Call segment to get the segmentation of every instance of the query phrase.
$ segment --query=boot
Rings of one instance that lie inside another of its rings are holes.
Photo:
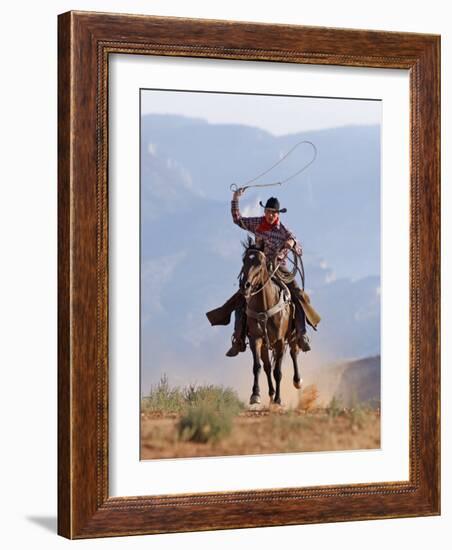
[[[304,352],[310,351],[311,350],[309,338],[306,331],[306,316],[302,307],[298,300],[295,303],[295,308],[296,310],[295,315],[295,319],[297,338],[297,343],[300,349]]]
[[[232,345],[230,349],[226,352],[226,356],[233,357],[246,350],[246,344],[245,340],[246,336],[246,319],[245,308],[241,304],[235,311],[235,316],[234,333],[232,337]]]
[[[233,338],[232,345],[228,351],[226,352],[226,356],[231,357],[237,356],[239,352],[244,352],[246,349],[246,345],[245,341],[235,340]]]

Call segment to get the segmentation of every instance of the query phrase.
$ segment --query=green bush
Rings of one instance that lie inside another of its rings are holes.
[[[152,386],[149,395],[142,399],[142,411],[146,412],[182,415],[178,424],[178,434],[182,439],[200,442],[215,441],[228,434],[232,427],[233,417],[246,407],[233,389],[219,386],[209,385],[202,386],[190,385],[183,388],[170,387],[167,376],[163,375],[156,386]]]
[[[244,404],[238,397],[235,391],[230,388],[224,388],[220,386],[206,385],[208,386],[199,386],[191,385],[184,388],[183,392],[184,400],[188,406],[194,406],[203,404],[219,411],[227,411],[233,414],[237,414],[244,408]]]
[[[202,443],[206,443],[209,441],[217,441],[231,432],[233,420],[233,414],[230,409],[222,409],[217,407],[212,403],[200,402],[193,405],[189,406],[186,412],[181,418],[178,425],[178,431],[181,439]]]
[[[201,386],[190,385],[184,389],[183,393],[186,405],[185,413],[181,418],[178,425],[178,432],[181,439],[204,443],[211,441],[216,441],[229,434],[232,428],[233,418],[245,407],[234,390],[213,385]]]

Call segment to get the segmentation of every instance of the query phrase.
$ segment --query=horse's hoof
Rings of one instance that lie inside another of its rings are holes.
[[[273,402],[273,403],[277,405],[281,405],[282,401],[281,402],[281,398],[276,398],[278,399],[274,399]]]
[[[298,382],[295,380],[293,380],[294,387],[297,389],[301,389],[303,380],[301,378]]]
[[[261,403],[260,396],[258,395],[253,394],[250,399],[250,405],[256,404],[260,404]]]

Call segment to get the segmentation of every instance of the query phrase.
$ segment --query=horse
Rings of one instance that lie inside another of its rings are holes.
[[[267,258],[261,249],[250,240],[244,244],[243,265],[241,272],[243,291],[246,302],[247,326],[247,333],[253,357],[253,369],[254,381],[249,405],[260,404],[259,375],[263,364],[267,379],[270,399],[276,404],[281,404],[280,386],[282,375],[281,367],[287,343],[289,347],[294,370],[293,383],[296,389],[300,389],[302,382],[299,371],[297,359],[299,348],[297,344],[294,321],[294,305],[290,298],[290,293],[283,283],[280,287],[273,279],[267,268]],[[275,382],[275,388],[272,381],[272,361],[269,356],[271,351],[273,358],[273,374]]]

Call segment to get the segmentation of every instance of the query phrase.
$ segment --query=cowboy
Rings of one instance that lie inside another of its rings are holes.
[[[260,201],[260,205],[264,208],[264,216],[258,217],[242,217],[239,207],[239,199],[245,190],[239,188],[234,192],[231,204],[231,210],[233,222],[256,236],[256,244],[263,246],[263,251],[266,256],[274,265],[280,264],[276,274],[289,275],[286,265],[286,258],[292,248],[298,255],[302,253],[301,247],[294,234],[283,225],[280,220],[280,214],[287,212],[285,208],[281,209],[278,199],[274,197],[268,199],[265,206]],[[232,357],[246,350],[246,301],[241,288],[222,306],[205,314],[212,325],[225,325],[229,324],[232,311],[235,311],[235,324],[231,347],[225,355]],[[297,338],[297,342],[301,350],[306,352],[311,349],[306,330],[306,317],[305,308],[309,313],[308,323],[315,329],[320,319],[309,304],[309,298],[299,287],[295,280],[287,284],[292,300],[295,305],[295,314]]]

